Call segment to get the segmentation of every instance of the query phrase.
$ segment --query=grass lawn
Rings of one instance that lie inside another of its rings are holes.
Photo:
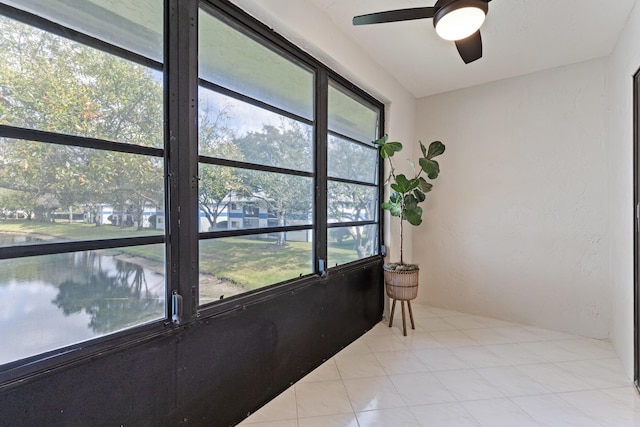
[[[249,236],[242,238],[238,237],[206,240],[200,242],[200,272],[234,282],[247,290],[251,290],[312,273],[313,269],[312,252],[312,242],[289,242],[284,246],[275,246],[275,239],[261,239]],[[98,226],[78,223],[43,223],[35,221],[17,220],[0,220],[0,232],[30,234],[68,240],[88,240],[157,235],[159,230],[138,230],[134,227],[124,228],[107,225]],[[141,257],[158,264],[164,264],[165,257],[163,245],[147,245],[116,249],[117,251],[130,256]],[[332,245],[330,252],[330,265],[341,264],[357,259],[357,255],[347,241],[338,247]]]

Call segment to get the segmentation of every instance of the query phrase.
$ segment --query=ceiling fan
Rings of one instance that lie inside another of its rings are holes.
[[[403,9],[361,15],[353,17],[353,25],[362,25],[391,22],[433,18],[433,23],[438,35],[444,39],[454,41],[461,57],[466,64],[470,63],[482,57],[482,41],[479,29],[482,25],[488,11],[488,0],[438,0],[433,7],[423,7]]]

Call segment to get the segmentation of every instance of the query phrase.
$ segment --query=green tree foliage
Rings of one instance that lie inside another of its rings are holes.
[[[0,124],[66,134],[83,136],[122,143],[163,147],[163,99],[160,78],[148,68],[0,16]],[[141,226],[144,206],[161,206],[163,202],[162,162],[144,156],[1,138],[0,143],[0,187],[20,192],[25,200],[45,200],[33,209],[37,219],[47,220],[50,211],[58,208],[69,209],[82,205],[95,207],[101,204],[110,204],[122,212],[129,211]]]
[[[282,167],[299,170],[309,170],[312,163],[312,147],[310,130],[302,125],[292,120],[283,121],[280,126],[264,125],[261,132],[248,132],[245,136],[236,139],[235,143],[242,152],[245,158],[253,163]],[[260,200],[261,205],[277,218],[278,226],[291,225],[291,221],[299,221],[308,222],[308,216],[312,209],[313,194],[312,179],[303,177],[273,173],[246,171],[245,176],[245,183],[252,196]],[[285,245],[285,233],[281,233],[277,245]]]
[[[220,214],[227,209],[233,195],[245,194],[246,188],[241,172],[233,168],[206,164],[200,164],[198,173],[200,178],[198,198],[199,208],[204,214],[209,224],[209,230],[214,230],[218,221]],[[237,160],[243,160],[243,154],[233,141],[235,132],[226,125],[229,118],[229,107],[225,106],[219,110],[210,108],[201,108],[199,120],[199,150],[200,154],[214,157]]]
[[[378,207],[377,202],[377,188],[331,181],[328,186],[328,217],[341,222],[371,220],[375,218]],[[329,175],[333,177],[353,179],[368,182],[375,182],[377,154],[375,149],[360,145],[335,137],[330,137],[328,147],[328,163]],[[353,248],[357,253],[359,258],[370,256],[374,251],[374,247],[376,240],[376,233],[368,233],[373,227],[345,227],[328,234],[334,236],[339,244],[347,236],[353,240]]]

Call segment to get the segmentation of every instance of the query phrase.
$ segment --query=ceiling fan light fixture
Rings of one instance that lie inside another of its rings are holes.
[[[443,39],[452,41],[465,39],[478,31],[484,22],[488,8],[486,0],[455,0],[442,7],[435,13],[433,22],[437,33]]]

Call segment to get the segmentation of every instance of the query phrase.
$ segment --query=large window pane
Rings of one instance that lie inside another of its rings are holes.
[[[328,145],[328,174],[330,177],[347,179],[376,184],[378,179],[378,153],[376,148],[369,147],[341,138],[329,134]]]
[[[373,108],[357,100],[353,96],[346,94],[336,83],[329,86],[328,100],[329,104],[329,129],[336,132],[363,142],[370,142],[377,139],[379,122],[379,110]]]
[[[370,225],[332,228],[328,229],[328,266],[331,267],[372,256],[378,255],[378,225]]]
[[[200,304],[204,304],[252,290],[312,273],[313,269],[312,254],[311,230],[289,231],[290,232],[205,240],[201,240],[199,249],[200,257]]]
[[[304,171],[313,171],[313,130],[311,126],[207,89],[199,87],[199,154],[207,156]]]
[[[261,44],[201,9],[199,17],[199,69],[200,77],[211,82],[290,112],[310,120],[313,118],[313,74],[307,70]]]
[[[55,22],[155,60],[159,62],[163,61],[163,0],[85,0],[81,1],[59,0],[3,0],[3,2],[33,13]]]
[[[163,98],[161,73],[115,56],[0,16],[0,100],[0,118],[3,124],[39,130],[161,148],[163,144]]]
[[[200,232],[223,230],[249,229],[269,227],[279,227],[311,224],[313,204],[313,182],[311,178],[267,172],[247,170],[201,163],[199,173],[200,178],[199,189]]]
[[[0,364],[63,347],[165,317],[164,245],[151,245],[132,248],[70,253],[13,259],[0,260],[0,298],[3,302],[3,314],[0,318]]]
[[[19,140],[0,138],[0,233],[9,233],[11,238],[0,234],[0,246],[30,243],[34,244],[74,240],[89,240],[164,234],[164,191],[162,158]]]
[[[378,188],[373,186],[368,186],[349,184],[340,182],[328,181],[328,206],[327,219],[329,223],[366,221],[376,221],[379,208],[378,203]]]

